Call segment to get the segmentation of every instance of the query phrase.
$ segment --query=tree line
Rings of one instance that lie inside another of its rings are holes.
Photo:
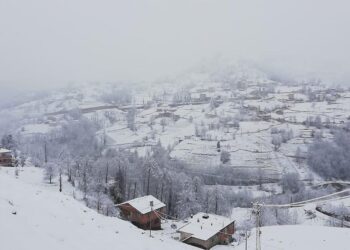
[[[185,170],[188,166],[184,162],[171,158],[168,151],[159,143],[151,147],[144,156],[140,156],[136,151],[106,148],[104,144],[98,141],[95,133],[100,129],[97,124],[82,116],[77,119],[67,120],[61,128],[54,130],[48,134],[32,137],[18,137],[16,144],[18,151],[29,159],[32,164],[45,169],[45,180],[49,183],[57,184],[61,192],[64,188],[65,178],[74,187],[80,191],[81,197],[87,205],[106,215],[116,215],[115,204],[141,196],[150,194],[156,197],[167,205],[167,213],[172,216],[183,218],[201,211],[219,214],[229,214],[230,206],[228,202],[233,201],[219,188],[209,188],[205,185],[201,176],[188,174]]]

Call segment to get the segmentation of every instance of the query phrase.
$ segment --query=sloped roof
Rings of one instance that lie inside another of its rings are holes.
[[[192,237],[202,240],[207,240],[219,232],[224,228],[231,224],[234,221],[226,217],[213,214],[208,214],[200,212],[193,216],[186,225],[178,229],[178,232],[181,232],[191,234],[191,238]]]
[[[0,148],[0,153],[11,153],[11,151],[7,149],[3,148]]]
[[[118,204],[118,206],[122,206],[126,204],[128,204],[135,208],[136,209],[142,214],[145,214],[151,212],[151,209],[150,202],[153,201],[153,205],[152,209],[154,210],[159,209],[166,206],[166,205],[152,195],[148,195],[148,196],[139,197],[132,200],[127,201],[120,204]]]

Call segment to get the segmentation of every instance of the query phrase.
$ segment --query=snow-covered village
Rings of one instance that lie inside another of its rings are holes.
[[[156,0],[104,3],[54,3],[36,0],[32,5],[24,1],[16,3],[0,3],[0,29],[5,30],[5,39],[0,44],[0,88],[0,250],[46,250],[107,249],[138,250],[142,249],[285,250],[349,250],[350,241],[350,76],[346,66],[350,65],[347,35],[330,50],[329,46],[335,38],[303,40],[300,34],[314,27],[314,36],[320,38],[327,32],[334,34],[341,32],[322,19],[322,13],[328,13],[340,26],[348,16],[344,11],[348,3],[336,7],[331,3],[320,3],[320,13],[309,14],[314,5],[311,1],[288,1],[284,7],[272,0],[266,1],[266,6],[257,5],[253,12],[251,4],[241,1],[180,0],[176,3]],[[249,43],[249,33],[259,34],[259,45]],[[297,9],[303,18],[294,22],[287,21]],[[324,31],[318,33],[314,19],[323,22]],[[265,17],[265,13],[282,19],[280,24]],[[182,20],[174,23],[175,12],[182,12]],[[271,38],[266,34],[273,34],[279,42],[264,43]],[[220,41],[205,37],[208,33],[218,35]],[[297,38],[303,47],[291,42],[290,37]],[[312,48],[324,51],[325,57],[313,52]],[[293,53],[285,53],[287,47],[293,48]],[[343,64],[335,67],[334,60]],[[290,28],[287,33],[281,26]]]

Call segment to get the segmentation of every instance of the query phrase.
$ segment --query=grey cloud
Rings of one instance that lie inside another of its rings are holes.
[[[271,69],[289,74],[304,75],[316,75],[334,81],[345,82],[349,79],[350,53],[348,47],[350,43],[349,15],[350,3],[344,0],[263,0],[129,0],[125,1],[91,0],[21,0],[0,0],[0,82],[11,82],[21,85],[44,86],[66,84],[70,82],[130,80],[150,80],[184,70],[203,59],[220,55],[253,60]]]

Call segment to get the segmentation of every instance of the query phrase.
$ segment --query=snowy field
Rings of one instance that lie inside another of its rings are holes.
[[[306,155],[309,144],[313,142],[315,133],[319,133],[325,140],[332,139],[330,126],[346,123],[350,116],[350,95],[347,91],[337,97],[337,101],[309,101],[307,94],[301,92],[301,87],[276,86],[275,92],[263,97],[254,94],[259,88],[253,85],[244,90],[224,91],[220,84],[206,82],[206,86],[198,85],[187,91],[197,99],[203,94],[208,98],[218,98],[221,102],[215,106],[211,100],[195,104],[184,103],[172,106],[174,94],[180,90],[172,85],[167,89],[149,88],[133,90],[134,104],[118,108],[101,97],[110,90],[110,86],[102,85],[90,86],[66,92],[55,92],[44,98],[31,101],[10,109],[0,111],[13,124],[19,125],[14,130],[23,140],[47,135],[71,121],[77,120],[81,117],[89,119],[98,129],[96,135],[107,147],[127,149],[138,152],[142,156],[146,155],[151,146],[160,142],[170,153],[170,157],[181,160],[188,164],[188,172],[205,175],[217,171],[222,163],[221,152],[226,150],[230,155],[230,160],[223,165],[239,173],[244,170],[249,176],[262,175],[268,183],[264,184],[261,191],[255,183],[250,182],[249,186],[231,186],[226,183],[218,187],[227,193],[244,191],[256,198],[265,197],[282,192],[277,182],[284,173],[296,173],[300,180],[322,182],[321,178],[311,171],[305,160],[296,161],[296,151],[299,150],[302,158]],[[148,233],[136,228],[129,223],[115,218],[105,217],[85,207],[84,203],[72,198],[72,189],[66,186],[62,194],[57,191],[57,186],[43,183],[41,169],[25,168],[17,180],[12,169],[0,168],[0,222],[6,222],[0,228],[0,240],[5,242],[6,250],[22,250],[29,246],[38,249],[80,249],[106,249],[112,246],[117,246],[121,249],[185,249],[190,247],[175,240],[178,235],[171,225],[176,224],[179,228],[184,222],[166,221],[163,225],[164,230],[154,232],[154,238],[147,237]],[[315,210],[317,203],[311,206],[291,209],[297,216],[298,224],[304,225],[300,231],[298,227],[282,227],[282,233],[271,239],[276,227],[264,228],[263,249],[303,249],[295,239],[301,237],[298,232],[303,230],[305,235],[312,234],[312,225],[321,235],[329,233],[332,239],[338,237],[332,233],[339,230],[341,241],[342,229],[320,228],[320,226],[331,225],[329,217]],[[242,208],[233,208],[232,217],[238,216],[237,221],[242,222],[251,217],[251,210]],[[271,141],[277,132],[281,137],[281,131],[293,134],[276,148]],[[322,129],[306,123],[317,116],[321,120]],[[134,108],[135,115],[133,124],[136,129],[132,132],[128,112]],[[306,218],[304,209],[312,210],[318,217],[311,220]],[[13,241],[13,235],[26,235],[23,241]],[[76,238],[84,238],[86,242],[83,246],[76,243]],[[337,205],[344,203],[348,206],[350,200],[341,200],[332,204]],[[333,241],[326,241],[319,249],[326,249]],[[309,246],[314,244],[313,234],[310,238]],[[219,140],[221,145],[220,152],[217,147]],[[295,100],[289,100],[292,92]],[[64,230],[68,226],[72,230]],[[152,104],[145,105],[145,101]]]
[[[75,200],[72,196],[72,187],[65,186],[64,193],[59,193],[57,185],[50,185],[44,182],[41,169],[29,167],[24,167],[20,172],[19,177],[15,177],[13,168],[0,168],[0,240],[2,248],[7,250],[50,249],[70,250],[81,249],[109,249],[113,248],[124,249],[198,249],[174,240],[178,236],[175,230],[170,227],[174,223],[179,227],[185,225],[183,221],[176,222],[168,221],[163,224],[163,230],[153,232],[153,238],[149,237],[148,231],[140,230],[128,222],[112,217],[103,216],[88,208],[82,202]],[[341,250],[347,250],[350,234],[350,229],[320,226],[327,220],[322,217],[316,220],[306,220],[297,226],[277,226],[263,227],[261,237],[262,249],[305,250],[315,249],[322,250],[336,249]],[[236,208],[231,216],[237,217],[237,223],[241,223],[243,219],[250,216],[249,210]],[[237,246],[216,246],[212,249],[245,249],[244,242],[240,239],[241,244]],[[255,249],[255,232],[253,229],[248,240],[248,249]],[[304,208],[296,208],[298,214],[303,214]],[[307,209],[313,209],[311,204]]]
[[[317,250],[328,250],[332,249],[337,250],[349,250],[350,229],[315,226],[272,226],[270,227],[263,227],[261,237],[261,249],[266,250]],[[256,249],[255,231],[252,231],[252,233],[248,240],[248,250]],[[245,245],[243,244],[233,249],[241,250],[245,250]],[[215,250],[224,249],[220,247],[216,247]]]
[[[267,179],[278,179],[280,175],[287,172],[297,173],[301,179],[309,179],[313,174],[304,163],[296,163],[294,157],[298,148],[304,156],[309,145],[313,140],[314,127],[303,124],[309,118],[319,116],[323,123],[341,125],[350,117],[350,95],[348,91],[340,92],[336,100],[331,102],[325,100],[309,101],[307,93],[302,92],[302,86],[288,86],[274,82],[275,90],[263,97],[253,93],[259,90],[259,85],[268,82],[259,73],[253,83],[244,90],[233,89],[227,90],[220,83],[206,79],[208,75],[186,76],[200,81],[183,90],[186,80],[177,86],[173,84],[160,86],[156,85],[140,86],[131,90],[134,99],[129,108],[138,106],[134,119],[135,132],[128,127],[128,109],[112,107],[104,95],[118,92],[112,84],[89,84],[64,91],[56,91],[45,97],[31,101],[10,109],[2,116],[17,116],[19,126],[15,131],[24,138],[46,135],[63,126],[70,119],[77,119],[69,116],[70,112],[81,110],[82,116],[94,122],[98,128],[97,137],[109,147],[127,149],[138,152],[142,156],[146,155],[151,146],[159,142],[170,151],[170,156],[186,163],[196,171],[216,168],[221,164],[220,153],[217,149],[217,142],[221,140],[221,149],[229,152],[231,161],[225,165],[241,171],[246,170],[250,173],[261,169]],[[174,95],[184,90],[195,99],[204,94],[206,101],[197,104],[183,103],[172,107]],[[291,139],[281,144],[278,150],[274,151],[272,129],[291,131],[293,135]],[[327,87],[310,85],[311,90],[327,92]],[[322,128],[323,138],[333,138],[328,128]],[[217,98],[222,101],[215,106],[207,98]],[[265,119],[259,118],[260,112],[272,117]],[[230,119],[231,125],[225,124],[225,119]],[[233,120],[237,121],[238,127],[231,124]],[[151,105],[143,105],[149,101]],[[290,95],[294,96],[291,100]]]
[[[0,249],[9,250],[71,250],[82,249],[86,250],[107,249],[149,250],[158,249],[194,249],[194,248],[166,237],[156,236],[150,238],[148,233],[135,227],[128,222],[112,217],[103,216],[88,208],[82,203],[74,199],[69,193],[59,193],[56,185],[44,184],[41,169],[27,167],[21,170],[19,177],[15,178],[14,169],[8,168],[0,168]]]

